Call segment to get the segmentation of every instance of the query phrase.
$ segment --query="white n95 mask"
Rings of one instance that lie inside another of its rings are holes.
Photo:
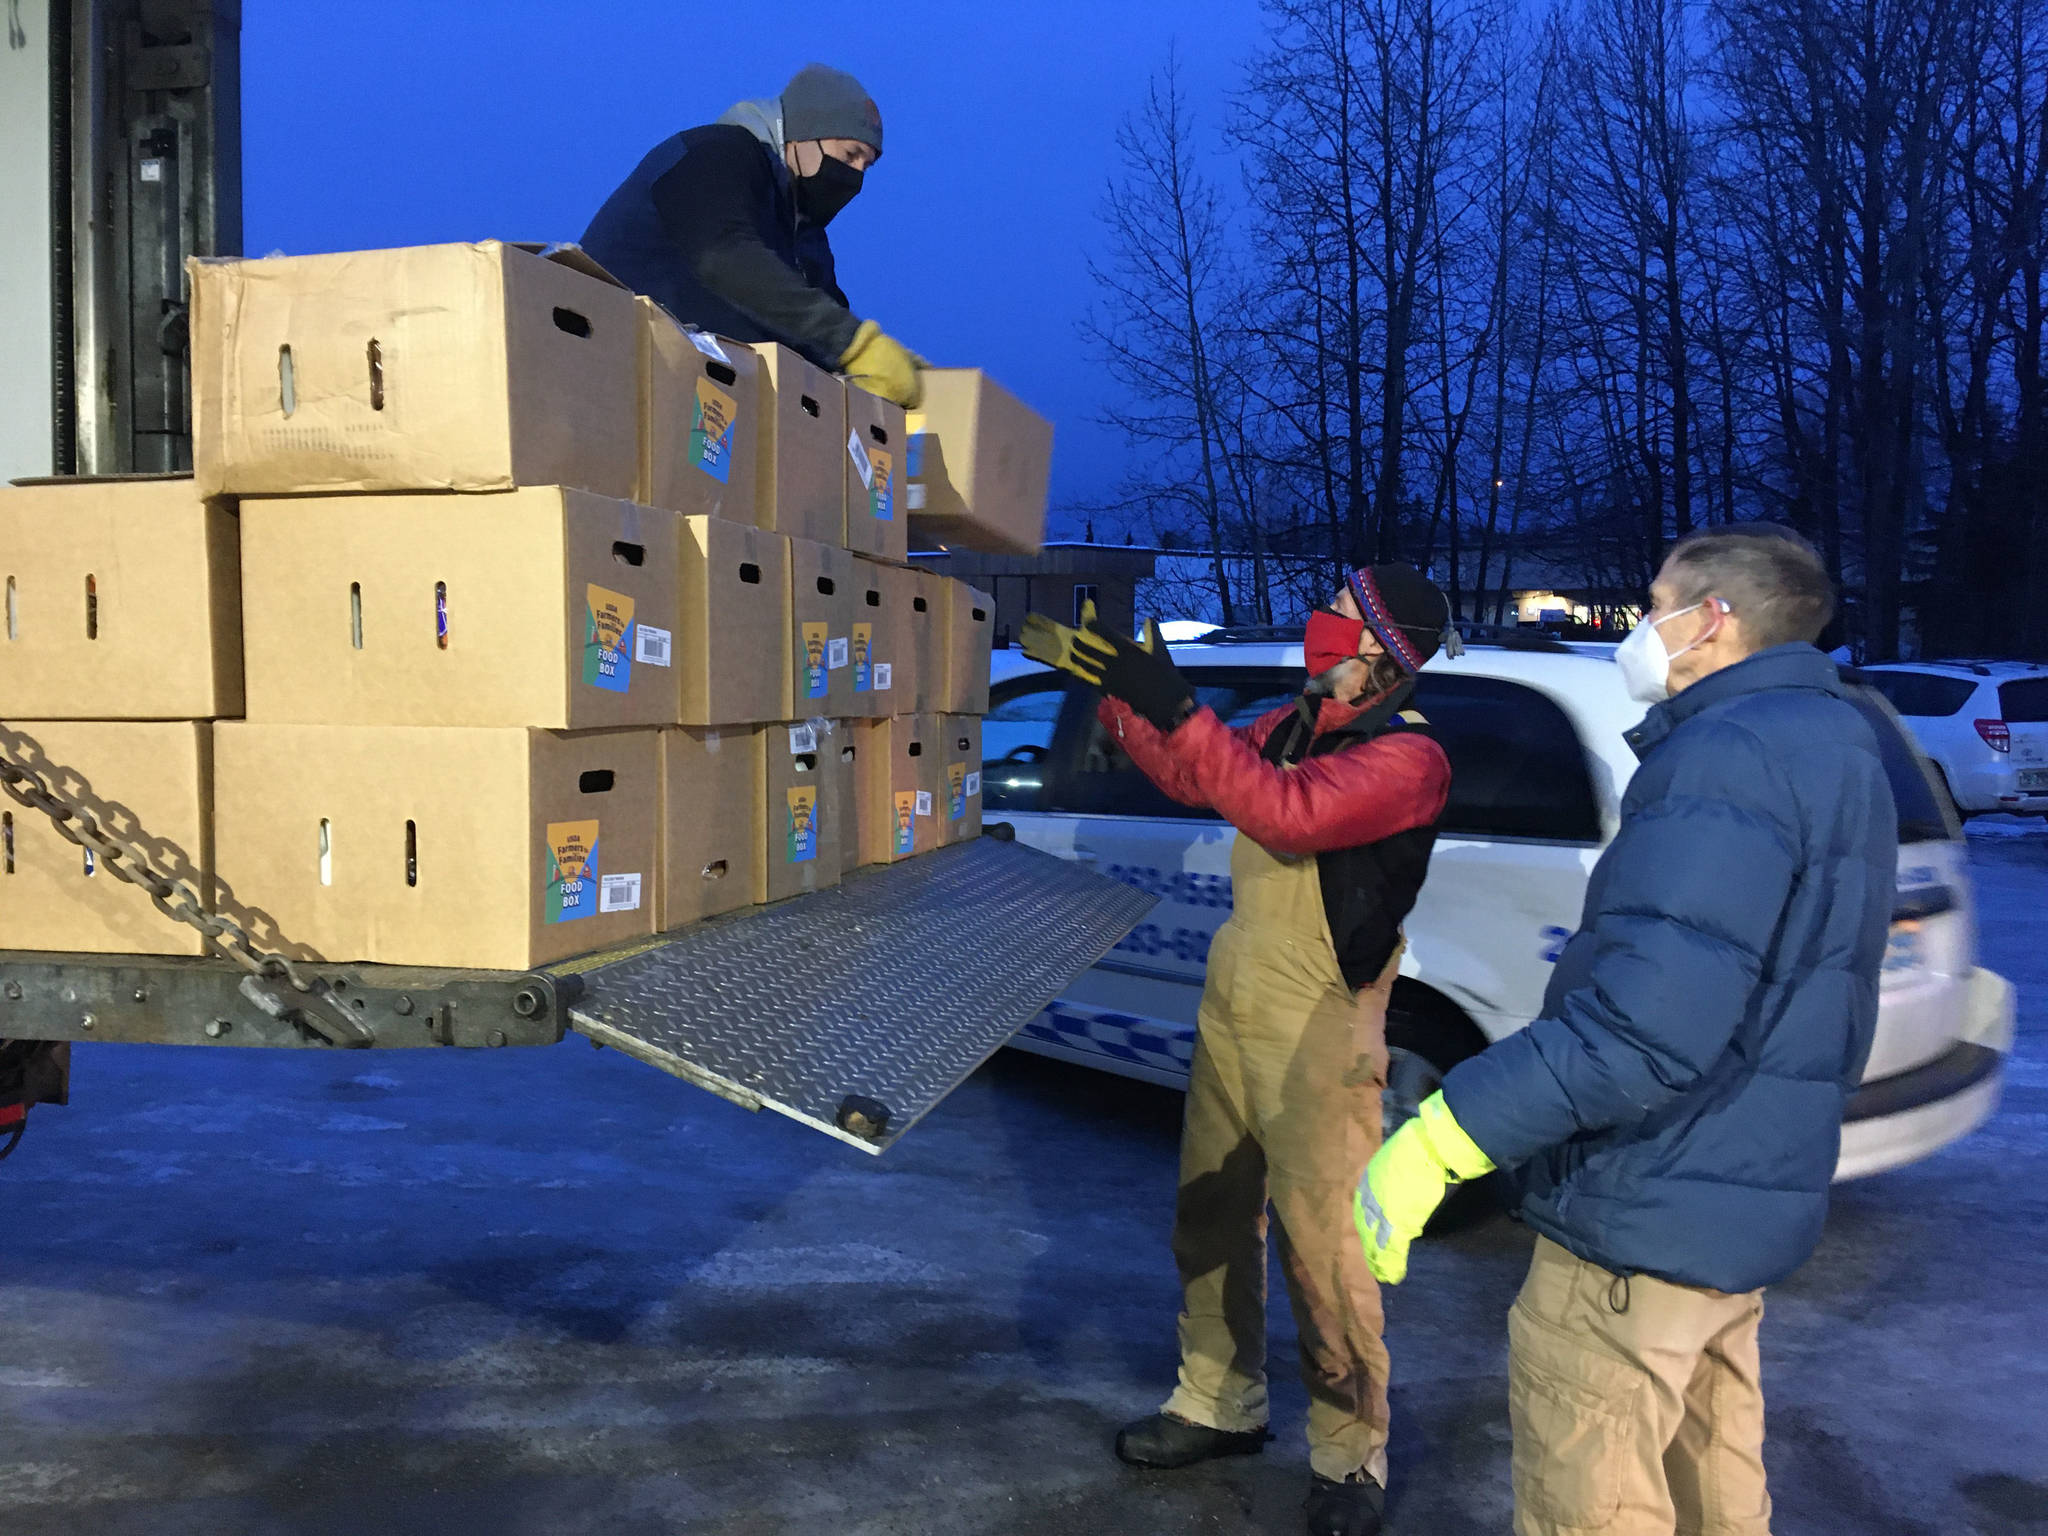
[[[1639,623],[1617,646],[1613,659],[1621,670],[1626,690],[1634,701],[1648,705],[1655,704],[1669,698],[1669,672],[1673,654],[1668,651],[1658,630],[1662,624],[1707,606],[1704,600],[1667,615],[1657,621]],[[1697,638],[1675,654],[1683,655],[1701,642]],[[1719,605],[1722,612],[1728,611],[1724,603]]]

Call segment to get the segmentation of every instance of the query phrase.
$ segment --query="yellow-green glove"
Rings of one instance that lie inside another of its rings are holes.
[[[1416,1116],[1389,1138],[1371,1160],[1354,1196],[1354,1218],[1371,1272],[1384,1284],[1398,1284],[1406,1277],[1409,1248],[1454,1183],[1493,1172],[1494,1164],[1458,1125],[1440,1091],[1424,1100]]]
[[[1092,687],[1100,687],[1104,670],[1114,654],[1114,646],[1097,630],[1097,612],[1091,600],[1083,605],[1081,627],[1070,628],[1036,612],[1027,615],[1020,638],[1020,645],[1026,656],[1074,676]]]
[[[875,321],[861,321],[851,344],[840,359],[840,367],[849,382],[871,393],[890,400],[908,409],[915,409],[921,404],[922,392],[918,359],[901,344],[883,332]]]

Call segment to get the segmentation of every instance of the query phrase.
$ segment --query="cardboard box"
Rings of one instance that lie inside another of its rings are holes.
[[[239,715],[244,707],[237,519],[224,503],[201,501],[190,476],[38,481],[0,490],[0,718],[189,719]]]
[[[923,547],[962,547],[993,552],[1034,553],[1042,547],[1049,486],[1052,426],[979,370],[941,369],[923,371],[924,398],[921,410],[911,413],[906,498],[913,538]]]
[[[855,767],[860,839],[860,864],[888,864],[939,847],[939,790],[942,778],[940,721],[932,715],[904,715],[855,723],[854,732],[861,745]]]
[[[798,722],[768,726],[764,731],[765,787],[763,818],[764,858],[756,888],[758,900],[773,901],[836,885],[842,876],[842,835],[839,824],[847,789],[842,781],[839,729],[830,722],[820,725]]]
[[[848,432],[843,383],[789,349],[765,342],[750,348],[760,360],[761,425],[757,440],[756,517],[758,525],[790,536],[837,546],[844,546],[843,470]]]
[[[976,716],[950,714],[939,716],[942,749],[941,812],[940,842],[943,847],[980,836],[981,826],[982,721]]]
[[[854,701],[852,713],[857,718],[877,718],[912,710],[907,690],[914,688],[914,680],[902,659],[907,649],[909,600],[912,585],[906,571],[857,556],[853,560],[851,651]]]
[[[678,624],[678,519],[672,513],[576,491],[544,486],[486,495],[417,494],[246,500],[243,504],[244,618],[250,718],[275,723],[509,726],[584,729],[673,723],[677,717],[674,640]]]
[[[0,742],[11,756],[36,766],[67,796],[86,805],[108,831],[143,848],[161,871],[185,881],[204,903],[213,887],[212,794],[212,726],[205,722],[137,722],[31,721],[0,724]],[[198,932],[159,913],[146,892],[119,879],[100,862],[62,836],[46,816],[0,796],[0,943],[9,949],[181,955],[206,953]]]
[[[908,520],[903,498],[907,437],[905,412],[897,405],[850,384],[845,386],[848,427],[844,471],[844,509],[843,542],[850,550],[896,560],[904,560],[908,546]]]
[[[680,720],[688,725],[726,725],[783,720],[791,714],[792,642],[790,541],[776,533],[724,519],[700,515],[681,519],[681,616],[677,639],[676,667],[681,691]]]
[[[987,713],[995,607],[994,598],[956,579],[946,578],[944,584],[946,613],[943,636],[946,681],[942,697],[933,707],[943,713],[980,715]]]
[[[856,715],[851,640],[854,605],[854,569],[852,556],[842,549],[801,539],[789,540],[791,618],[786,719],[821,717],[842,718]]]
[[[684,328],[653,300],[639,298],[639,467],[635,500],[644,505],[755,523],[760,406],[758,358],[745,346]]]
[[[236,723],[216,730],[216,863],[225,911],[244,901],[261,903],[270,941],[308,960],[521,970],[652,934],[658,897],[659,746],[655,730],[560,733],[529,729]]]
[[[909,601],[909,651],[915,684],[912,706],[915,712],[941,712],[948,694],[948,670],[950,663],[948,578],[923,570],[914,570]]]
[[[767,838],[763,817],[765,732],[755,725],[731,727],[687,727],[660,732],[662,800],[661,895],[654,920],[662,932],[754,903]]]
[[[620,498],[632,497],[638,465],[636,367],[639,321],[632,295],[576,248],[490,242],[259,259],[190,259],[194,454],[198,480],[208,494],[506,489],[518,485],[565,485]]]

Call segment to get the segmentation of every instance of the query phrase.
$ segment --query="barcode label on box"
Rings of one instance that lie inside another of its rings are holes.
[[[641,903],[642,875],[637,873],[601,875],[599,911],[606,913],[638,910]]]
[[[874,691],[890,691],[892,683],[892,663],[873,663],[871,671],[872,687]]]
[[[846,636],[829,639],[828,646],[828,668],[839,669],[848,666],[850,657],[849,640]]]
[[[905,498],[908,510],[915,511],[923,509],[926,503],[926,487],[920,483],[912,483],[906,487]]]
[[[790,751],[793,756],[817,752],[817,739],[815,727],[807,725],[791,726],[788,731]]]
[[[981,775],[979,770],[966,775],[964,787],[964,793],[969,797],[978,796],[981,791]]]
[[[929,816],[933,814],[933,797],[930,791],[920,791],[916,793],[915,814],[921,816]]]
[[[714,336],[700,331],[690,330],[685,332],[694,346],[705,355],[730,367],[731,359]]]
[[[848,436],[847,449],[863,486],[872,489],[874,481],[874,471],[872,463],[856,429]]]
[[[639,624],[636,629],[635,658],[637,662],[666,668],[671,665],[671,631]]]

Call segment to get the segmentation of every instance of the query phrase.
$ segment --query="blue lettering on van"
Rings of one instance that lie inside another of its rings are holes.
[[[1235,899],[1230,877],[1177,870],[1169,871],[1151,867],[1112,864],[1103,866],[1102,872],[1162,901],[1188,907],[1230,910]]]
[[[1193,965],[1205,965],[1213,935],[1213,931],[1180,927],[1168,929],[1156,924],[1147,923],[1140,925],[1114,947],[1118,951],[1152,957],[1168,956]]]

